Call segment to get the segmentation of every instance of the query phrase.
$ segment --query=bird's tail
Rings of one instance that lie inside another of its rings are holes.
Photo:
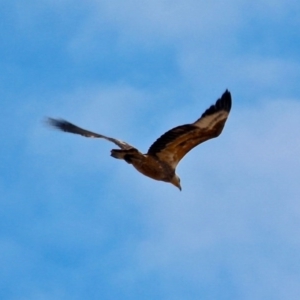
[[[134,159],[142,155],[137,149],[133,148],[131,149],[126,150],[120,149],[112,149],[111,152],[111,156],[117,159],[124,159],[126,162],[131,164],[133,159]]]
[[[113,149],[112,149],[111,152],[111,156],[117,159],[124,159],[125,154],[126,156],[127,150]]]

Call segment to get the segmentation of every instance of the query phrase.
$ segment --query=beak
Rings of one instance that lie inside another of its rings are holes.
[[[181,191],[182,189],[180,183],[180,181],[178,180],[174,181],[176,180],[173,180],[169,182],[171,183],[171,184],[175,186]]]

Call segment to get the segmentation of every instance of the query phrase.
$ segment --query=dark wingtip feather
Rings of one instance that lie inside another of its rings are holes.
[[[46,123],[52,127],[53,127],[62,131],[68,131],[69,128],[72,124],[65,120],[61,119],[54,119],[49,117],[46,119]]]
[[[228,112],[230,112],[232,103],[231,94],[228,90],[227,88],[226,90],[221,97],[216,102],[216,103],[209,108],[202,114],[201,118],[215,113],[219,111],[224,110]]]

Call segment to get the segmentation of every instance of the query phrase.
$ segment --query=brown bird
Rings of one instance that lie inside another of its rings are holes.
[[[177,166],[180,160],[193,148],[201,143],[220,135],[223,129],[231,108],[232,101],[230,92],[226,90],[219,100],[203,113],[201,117],[193,123],[179,126],[172,129],[166,132],[153,143],[146,154],[142,154],[138,149],[123,141],[109,137],[83,129],[63,119],[58,119],[48,118],[49,124],[60,130],[92,138],[103,138],[116,144],[121,149],[111,149],[111,156],[118,159],[122,159],[131,164],[141,173],[153,179],[166,182],[170,182],[181,190],[180,179],[175,172]]]

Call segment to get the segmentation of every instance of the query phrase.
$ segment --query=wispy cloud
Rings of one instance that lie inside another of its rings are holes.
[[[7,1],[2,10],[4,39],[0,49],[2,72],[0,86],[3,106],[0,130],[2,137],[0,179],[0,221],[1,225],[0,248],[0,296],[4,299],[100,299],[208,299],[298,299],[299,293],[299,198],[299,102],[299,63],[297,15],[298,2],[281,0],[256,3],[241,1],[201,3],[197,1],[154,1],[150,3],[135,1],[43,1]],[[194,121],[226,88],[230,88],[233,96],[233,108],[223,133],[219,138],[208,142],[190,152],[180,164],[177,171],[181,178],[183,189],[181,193],[169,184],[154,181],[139,174],[129,165],[110,157],[109,152],[113,145],[106,142],[48,130],[41,122],[45,116],[61,117],[88,129],[128,141],[143,151],[161,134],[173,126]]]

